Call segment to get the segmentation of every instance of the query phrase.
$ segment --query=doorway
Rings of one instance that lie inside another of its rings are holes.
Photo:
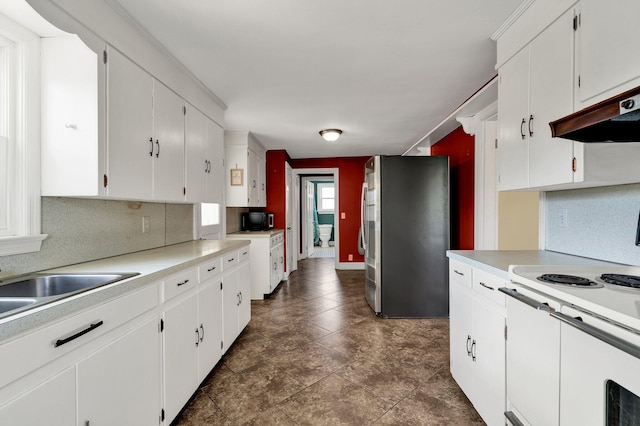
[[[339,261],[339,221],[337,215],[339,211],[339,196],[338,169],[295,169],[294,173],[299,183],[298,201],[299,214],[296,219],[300,236],[298,259],[323,257],[328,258],[333,258],[337,269]],[[323,231],[321,236],[321,227]]]

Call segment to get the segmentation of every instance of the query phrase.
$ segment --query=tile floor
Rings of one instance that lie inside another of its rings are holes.
[[[377,319],[364,300],[364,271],[335,271],[333,259],[308,259],[299,263],[299,268],[265,301],[252,301],[252,320],[232,347],[205,381],[174,424],[185,425],[480,425],[484,423],[449,374],[448,319]]]

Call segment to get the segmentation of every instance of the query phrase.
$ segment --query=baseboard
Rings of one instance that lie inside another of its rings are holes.
[[[336,268],[336,269],[341,270],[364,270],[365,266],[364,262],[338,262]]]

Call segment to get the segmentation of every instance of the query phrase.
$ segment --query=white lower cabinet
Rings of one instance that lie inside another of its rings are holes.
[[[245,248],[224,257],[223,260],[222,298],[223,302],[223,352],[226,352],[236,338],[249,322],[251,315],[251,291],[249,253],[249,249]]]
[[[450,364],[451,374],[472,403],[487,425],[505,425],[504,414],[506,404],[505,373],[505,304],[504,295],[498,292],[498,288],[504,286],[505,282],[501,278],[450,259]]]
[[[197,347],[199,340],[197,325],[197,295],[193,293],[185,299],[181,299],[178,303],[164,311],[163,316],[164,329],[163,334],[164,390],[164,402],[165,416],[169,421],[176,416],[197,387],[198,383],[197,364]]]
[[[189,267],[167,277],[160,283],[151,284],[95,307],[64,318],[0,345],[0,361],[11,360],[11,368],[4,368],[0,377],[0,425],[24,426],[41,425],[147,425],[170,424],[251,319],[249,243],[225,255],[208,259],[197,267]]]
[[[158,350],[160,339],[158,331],[158,318],[154,317],[92,354],[77,364],[77,381],[78,425],[111,425],[120,424],[143,425],[157,425],[160,417],[160,354]]]
[[[284,233],[280,230],[273,230],[269,231],[249,232],[243,232],[228,234],[226,238],[237,239],[241,239],[251,241],[251,251],[250,255],[251,261],[251,287],[250,298],[254,300],[261,300],[272,293],[283,279],[284,275]]]
[[[0,424],[4,425],[21,426],[45,425],[54,426],[68,426],[76,423],[75,397],[76,385],[75,367],[73,366],[48,379],[6,405],[0,408]]]

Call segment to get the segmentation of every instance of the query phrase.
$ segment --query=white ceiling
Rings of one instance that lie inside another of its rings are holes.
[[[294,158],[353,156],[381,154],[400,154],[418,141],[495,75],[495,44],[489,37],[517,7],[522,0],[218,0],[117,0],[119,5],[152,36],[156,39],[228,106],[225,116],[227,130],[251,131],[267,149],[285,149]],[[336,127],[345,132],[337,142],[325,143],[317,133],[322,129]]]

